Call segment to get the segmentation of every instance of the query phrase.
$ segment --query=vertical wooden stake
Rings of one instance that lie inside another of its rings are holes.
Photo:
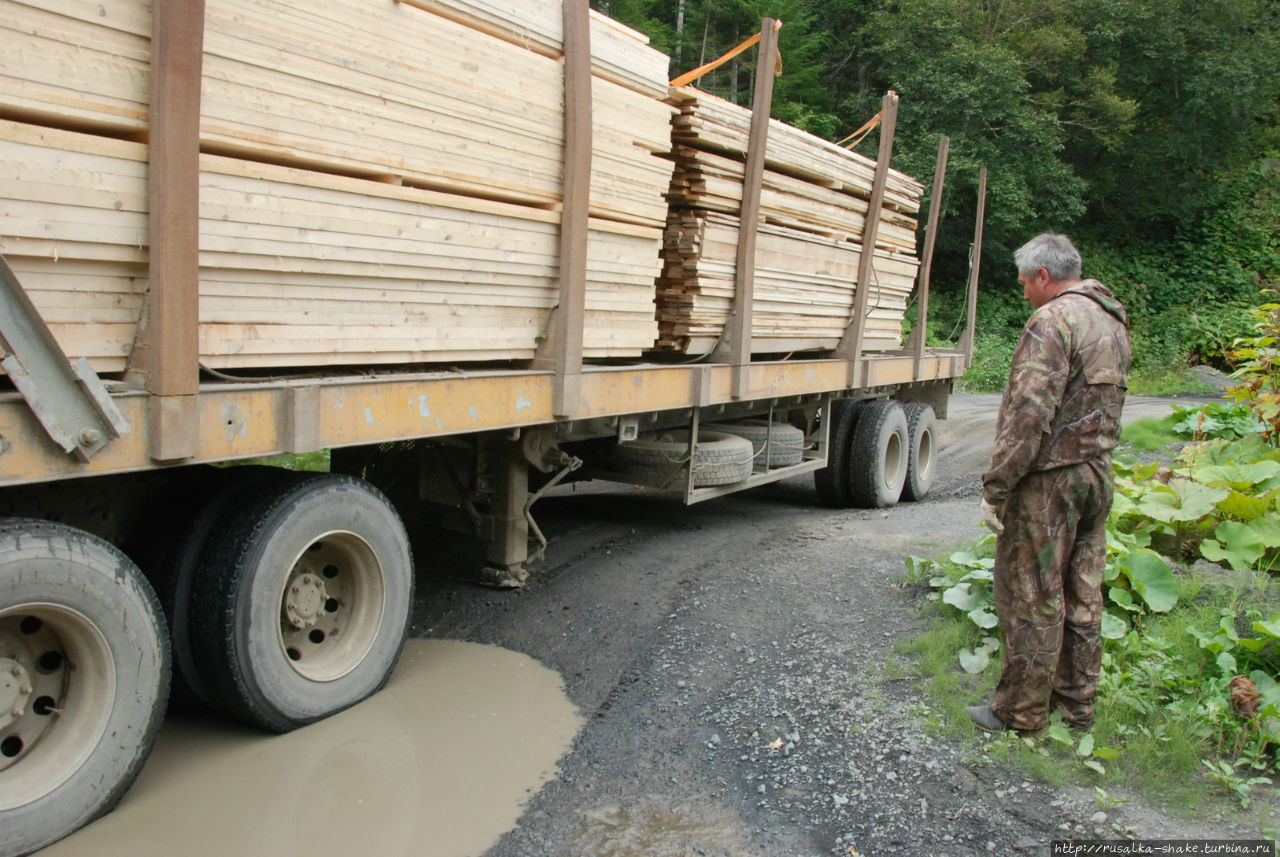
[[[767,141],[771,110],[778,42],[777,34],[783,22],[765,18],[762,23],[747,155],[744,174],[738,245],[736,255],[734,308],[725,326],[721,340],[710,358],[717,362],[728,362],[734,367],[730,394],[735,398],[746,397],[751,359],[754,292],[754,271]]]
[[[151,400],[149,411],[149,449],[152,459],[167,461],[193,457],[198,447],[197,397],[199,385],[199,137],[205,0],[154,0],[153,13],[149,155],[149,212],[150,285],[142,350],[132,367],[144,375]]]
[[[959,344],[959,349],[963,355],[965,370],[972,365],[975,340],[976,318],[976,303],[983,237],[983,228],[987,179],[987,171],[984,167],[980,169],[975,231],[966,303],[968,311],[966,327]]]
[[[941,136],[937,155],[925,241],[919,274],[919,284],[917,296],[917,320],[912,332],[910,346],[916,362],[913,376],[919,379],[920,365],[926,345],[929,304],[931,265],[941,213],[941,207],[949,150],[949,137]]]
[[[896,128],[896,118],[899,96],[891,89],[882,99],[880,139],[875,172],[862,239],[853,314],[834,355],[849,362],[849,386],[854,387],[861,385],[863,379],[857,377],[862,355],[865,323],[874,273],[874,252]]]
[[[592,147],[592,79],[588,0],[563,0],[564,42],[564,184],[560,239],[560,300],[548,318],[546,336],[539,346],[533,362],[533,367],[553,370],[552,409],[556,417],[570,416],[580,409],[584,329]]]

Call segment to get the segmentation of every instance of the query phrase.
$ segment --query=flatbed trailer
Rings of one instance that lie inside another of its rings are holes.
[[[591,134],[589,22],[585,0],[564,1],[565,181],[560,228],[560,292],[534,359],[452,367],[412,364],[229,373],[202,368],[199,353],[199,65],[203,1],[155,0],[154,67],[149,143],[152,282],[130,372],[98,374],[85,359],[71,363],[10,266],[0,263],[0,352],[7,381],[0,389],[0,636],[0,856],[21,855],[59,838],[110,809],[132,782],[151,748],[173,683],[174,696],[276,732],[291,730],[355,704],[383,687],[403,647],[414,595],[413,541],[423,522],[442,524],[486,545],[478,582],[519,587],[545,542],[533,516],[534,503],[552,486],[578,479],[606,479],[667,489],[688,504],[811,472],[823,506],[886,506],[927,494],[935,465],[934,418],[944,418],[951,385],[972,361],[977,269],[968,281],[968,324],[957,348],[926,348],[921,335],[928,314],[928,273],[947,155],[943,139],[917,290],[917,333],[896,350],[865,352],[862,341],[869,289],[860,288],[843,338],[831,349],[759,356],[751,345],[753,230],[742,229],[733,313],[717,348],[701,360],[678,362],[656,356],[594,363],[582,357]],[[743,186],[742,221],[757,222],[774,63],[761,61]],[[892,145],[896,96],[889,95],[863,243],[873,249]],[[295,473],[274,457],[328,451],[328,473]],[[43,115],[26,109],[0,116],[39,129]],[[776,50],[776,28],[767,20],[760,33],[764,57]],[[864,252],[861,283],[870,278],[873,252]],[[974,244],[981,246],[981,193]]]

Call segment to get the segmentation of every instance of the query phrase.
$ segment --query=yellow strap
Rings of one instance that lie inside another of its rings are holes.
[[[756,33],[717,59],[709,63],[705,64],[671,80],[668,84],[672,87],[684,86],[690,83],[732,59],[761,40],[761,33]],[[782,75],[782,59],[779,51],[775,61],[775,74]],[[782,21],[774,21],[774,28],[775,33],[782,25]]]
[[[860,128],[836,144],[851,149],[864,139],[867,135],[879,125],[882,119],[882,113],[878,112]]]

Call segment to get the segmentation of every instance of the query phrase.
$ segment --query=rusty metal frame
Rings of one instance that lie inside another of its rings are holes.
[[[464,434],[557,423],[552,404],[553,377],[551,371],[446,372],[250,383],[209,383],[196,396],[198,421],[205,427],[191,463],[234,460],[276,454]],[[735,403],[731,365],[686,365],[585,367],[580,402],[567,420],[585,420]],[[135,431],[116,440],[88,462],[76,462],[53,443],[18,394],[0,394],[0,486],[156,468],[144,435]],[[844,390],[847,363],[834,359],[755,362],[747,370],[753,401]],[[866,356],[859,371],[867,387],[889,392],[918,380],[915,361],[908,353]],[[127,422],[145,426],[155,401],[143,391],[112,396]],[[963,354],[953,351],[934,354],[923,380],[946,380],[961,374]]]
[[[111,398],[105,386],[84,357],[71,364],[5,258],[0,253],[0,357],[0,366],[53,441],[85,463],[114,439],[130,431],[130,427]]]

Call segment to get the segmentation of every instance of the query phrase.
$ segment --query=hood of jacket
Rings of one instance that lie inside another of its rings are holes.
[[[1084,279],[1061,291],[1055,298],[1072,294],[1082,295],[1091,299],[1100,305],[1104,310],[1117,319],[1123,324],[1127,324],[1127,317],[1124,307],[1107,286],[1096,280],[1090,279]]]

